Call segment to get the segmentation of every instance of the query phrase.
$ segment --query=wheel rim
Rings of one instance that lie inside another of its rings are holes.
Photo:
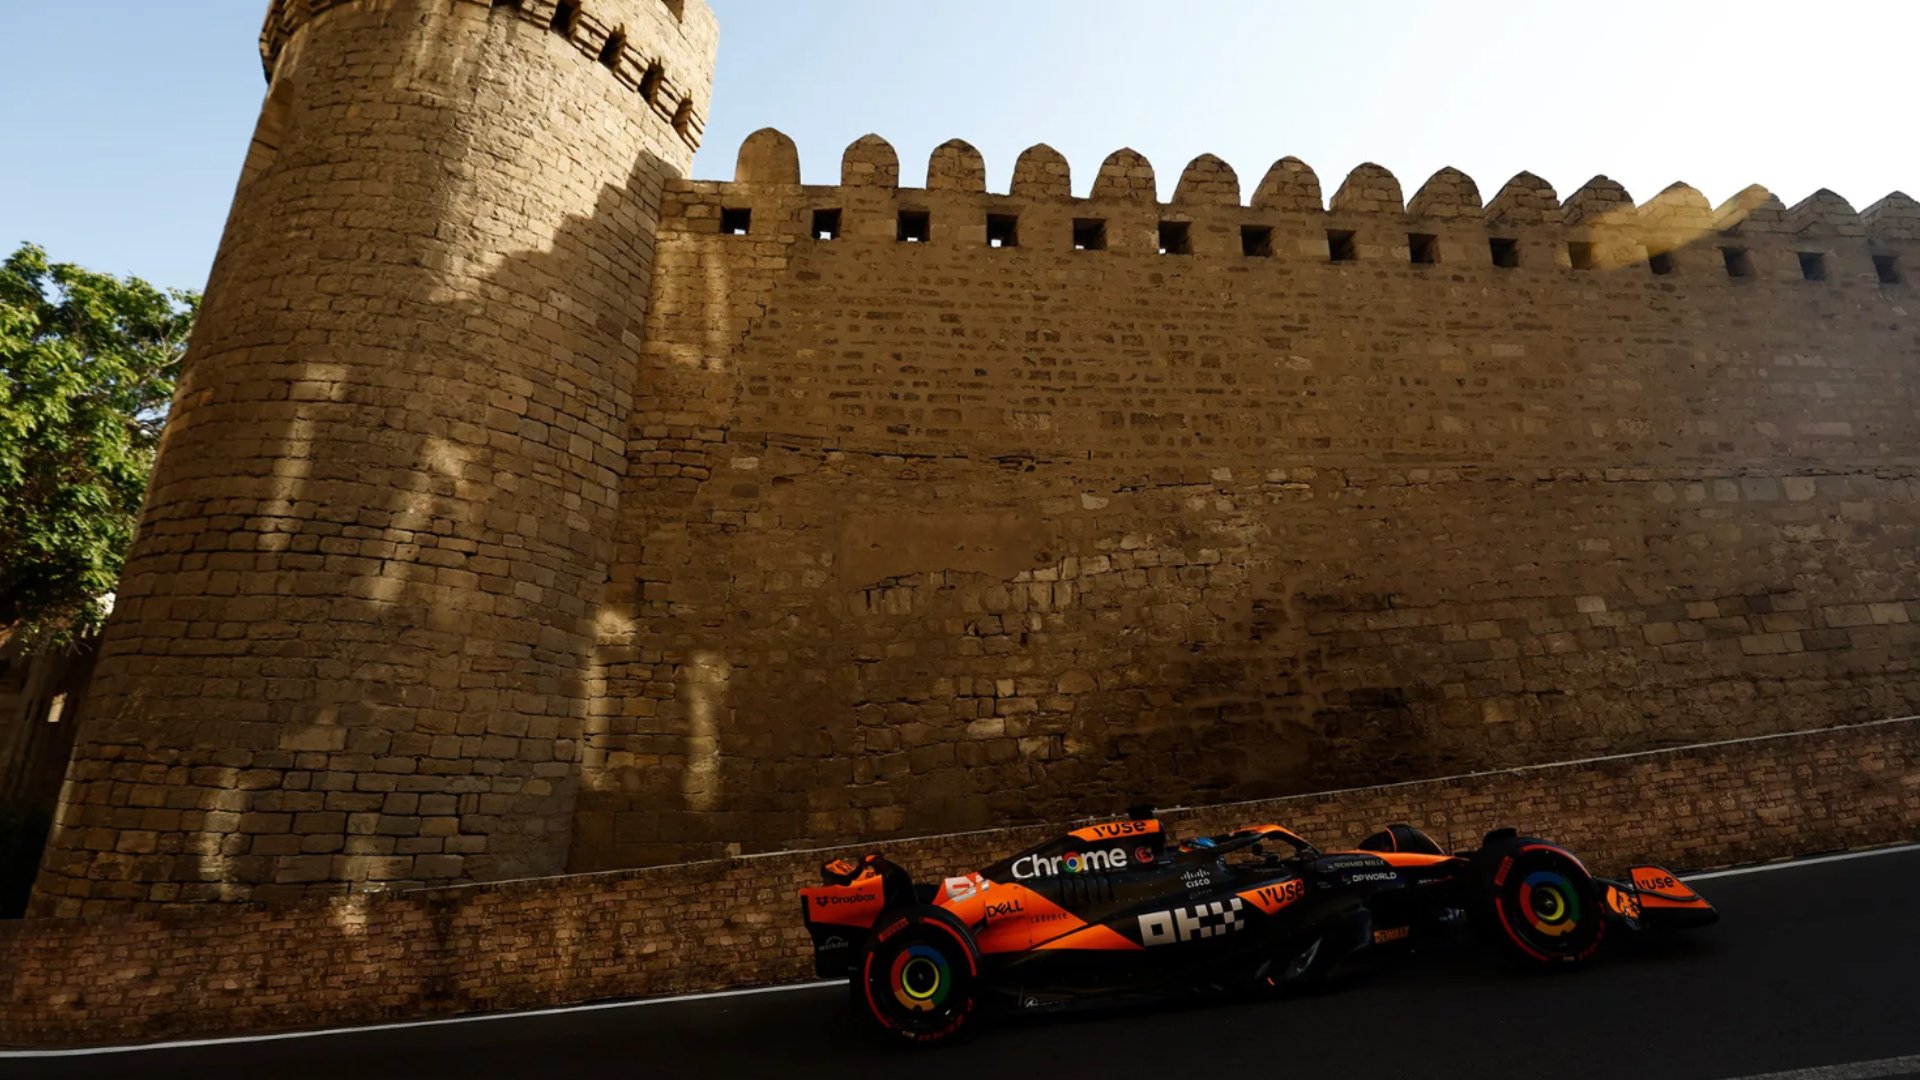
[[[896,956],[891,966],[889,981],[893,995],[902,1007],[915,1012],[934,1012],[945,1002],[952,985],[952,974],[945,957],[928,945],[913,945]]]
[[[973,1009],[972,982],[976,972],[959,931],[931,920],[901,933],[883,947],[868,954],[860,975],[871,1016],[888,1032],[919,1043],[943,1040],[957,1032]]]
[[[1574,860],[1542,845],[1523,849],[1504,886],[1498,889],[1495,900],[1496,913],[1513,943],[1533,959],[1545,962],[1578,961],[1591,955],[1604,932],[1604,921],[1599,917],[1590,879]]]
[[[1533,933],[1549,939],[1557,939],[1574,931],[1580,923],[1582,912],[1578,891],[1571,880],[1557,870],[1541,869],[1530,874],[1521,882],[1518,906]]]

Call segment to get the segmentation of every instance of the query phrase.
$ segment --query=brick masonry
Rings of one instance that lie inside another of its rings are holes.
[[[53,1046],[421,1018],[810,978],[810,947],[797,917],[796,892],[835,851],[775,854],[646,869],[300,902],[289,906],[232,905],[0,924],[0,1046]],[[1909,718],[1819,731],[1162,814],[1178,836],[1276,820],[1331,850],[1391,821],[1407,820],[1467,846],[1492,827],[1511,825],[1567,843],[1602,874],[1645,860],[1685,869],[1920,838],[1920,719]],[[1032,827],[899,841],[884,850],[923,879],[980,867],[1047,834]]]
[[[791,140],[763,130],[742,146],[733,182],[683,179],[706,114],[718,29],[700,0],[288,0],[274,5],[261,44],[271,83],[69,771],[34,910],[64,916],[138,905],[293,898],[624,867],[1059,818],[1143,799],[1199,804],[1804,729],[1915,711],[1920,698],[1920,402],[1915,391],[1920,204],[1897,192],[1859,212],[1824,190],[1792,207],[1753,187],[1717,207],[1681,183],[1642,203],[1602,176],[1566,195],[1523,173],[1485,200],[1472,178],[1444,169],[1407,198],[1390,171],[1363,164],[1326,196],[1311,167],[1284,157],[1251,186],[1211,155],[1187,165],[1167,203],[1145,158],[1119,150],[1076,198],[1067,161],[1043,145],[1021,154],[1004,195],[967,143],[943,144],[915,189],[882,138],[849,146],[838,185],[803,185]]]
[[[1043,146],[1021,155],[1007,195],[988,190],[981,155],[957,140],[933,152],[925,189],[902,188],[895,152],[874,136],[848,147],[839,186],[801,185],[792,142],[765,130],[741,148],[735,181],[668,184],[612,582],[607,592],[570,865],[585,871],[785,843],[966,828],[1146,799],[1208,802],[1813,727],[1912,711],[1920,696],[1920,512],[1916,297],[1895,271],[1918,260],[1915,203],[1897,193],[1859,215],[1825,192],[1790,209],[1757,187],[1715,209],[1682,184],[1639,206],[1602,176],[1564,199],[1525,173],[1483,204],[1472,179],[1444,169],[1408,200],[1384,168],[1363,165],[1325,203],[1311,168],[1284,158],[1246,196],[1231,167],[1207,156],[1186,167],[1170,204],[1157,201],[1152,165],[1121,150],[1074,199],[1067,162]]]
[[[226,900],[557,872],[564,867],[599,590],[605,579],[663,184],[689,167],[707,105],[717,32],[710,10],[696,1],[277,0],[261,37],[269,93],[206,293],[37,888],[39,910],[65,912],[120,903]]]

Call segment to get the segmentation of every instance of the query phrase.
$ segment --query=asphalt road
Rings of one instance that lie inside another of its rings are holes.
[[[896,1074],[923,1080],[1023,1073],[1037,1078],[1265,1075],[1445,1078],[1526,1075],[1557,1080],[1708,1080],[1808,1069],[1806,1080],[1920,1076],[1920,1056],[1920,852],[1912,850],[1702,881],[1697,886],[1723,913],[1722,923],[1654,950],[1615,955],[1585,971],[1540,975],[1519,974],[1492,957],[1472,952],[1431,954],[1312,996],[1276,1001],[1234,1000],[1058,1017],[1002,1020],[951,1047],[911,1053],[875,1046],[862,1037],[839,986],[296,1039],[51,1059],[0,1059],[0,1075],[12,1080],[45,1077],[169,1077],[250,1076],[368,1080],[389,1077],[752,1077],[756,1080]]]

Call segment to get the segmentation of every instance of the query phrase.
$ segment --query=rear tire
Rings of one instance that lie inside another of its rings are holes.
[[[915,1045],[928,1045],[949,1041],[966,1030],[979,1002],[980,956],[963,924],[945,911],[925,904],[882,913],[855,963],[850,987],[856,1006],[871,1022],[879,1035],[889,1041]]]
[[[1517,838],[1501,842],[1481,852],[1482,876],[1481,894],[1475,915],[1483,935],[1492,939],[1514,960],[1531,968],[1579,965],[1593,958],[1604,936],[1606,922],[1597,885],[1577,859],[1560,848],[1538,840]]]

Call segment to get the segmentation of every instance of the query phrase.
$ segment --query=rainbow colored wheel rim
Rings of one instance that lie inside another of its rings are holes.
[[[1532,931],[1547,938],[1557,938],[1571,933],[1581,924],[1581,912],[1579,891],[1570,879],[1558,871],[1543,869],[1529,874],[1520,885],[1517,905]]]
[[[933,1012],[945,1001],[952,986],[952,977],[946,959],[937,949],[924,945],[914,945],[899,953],[892,963],[889,980],[894,997],[904,1008],[915,1011]]]

